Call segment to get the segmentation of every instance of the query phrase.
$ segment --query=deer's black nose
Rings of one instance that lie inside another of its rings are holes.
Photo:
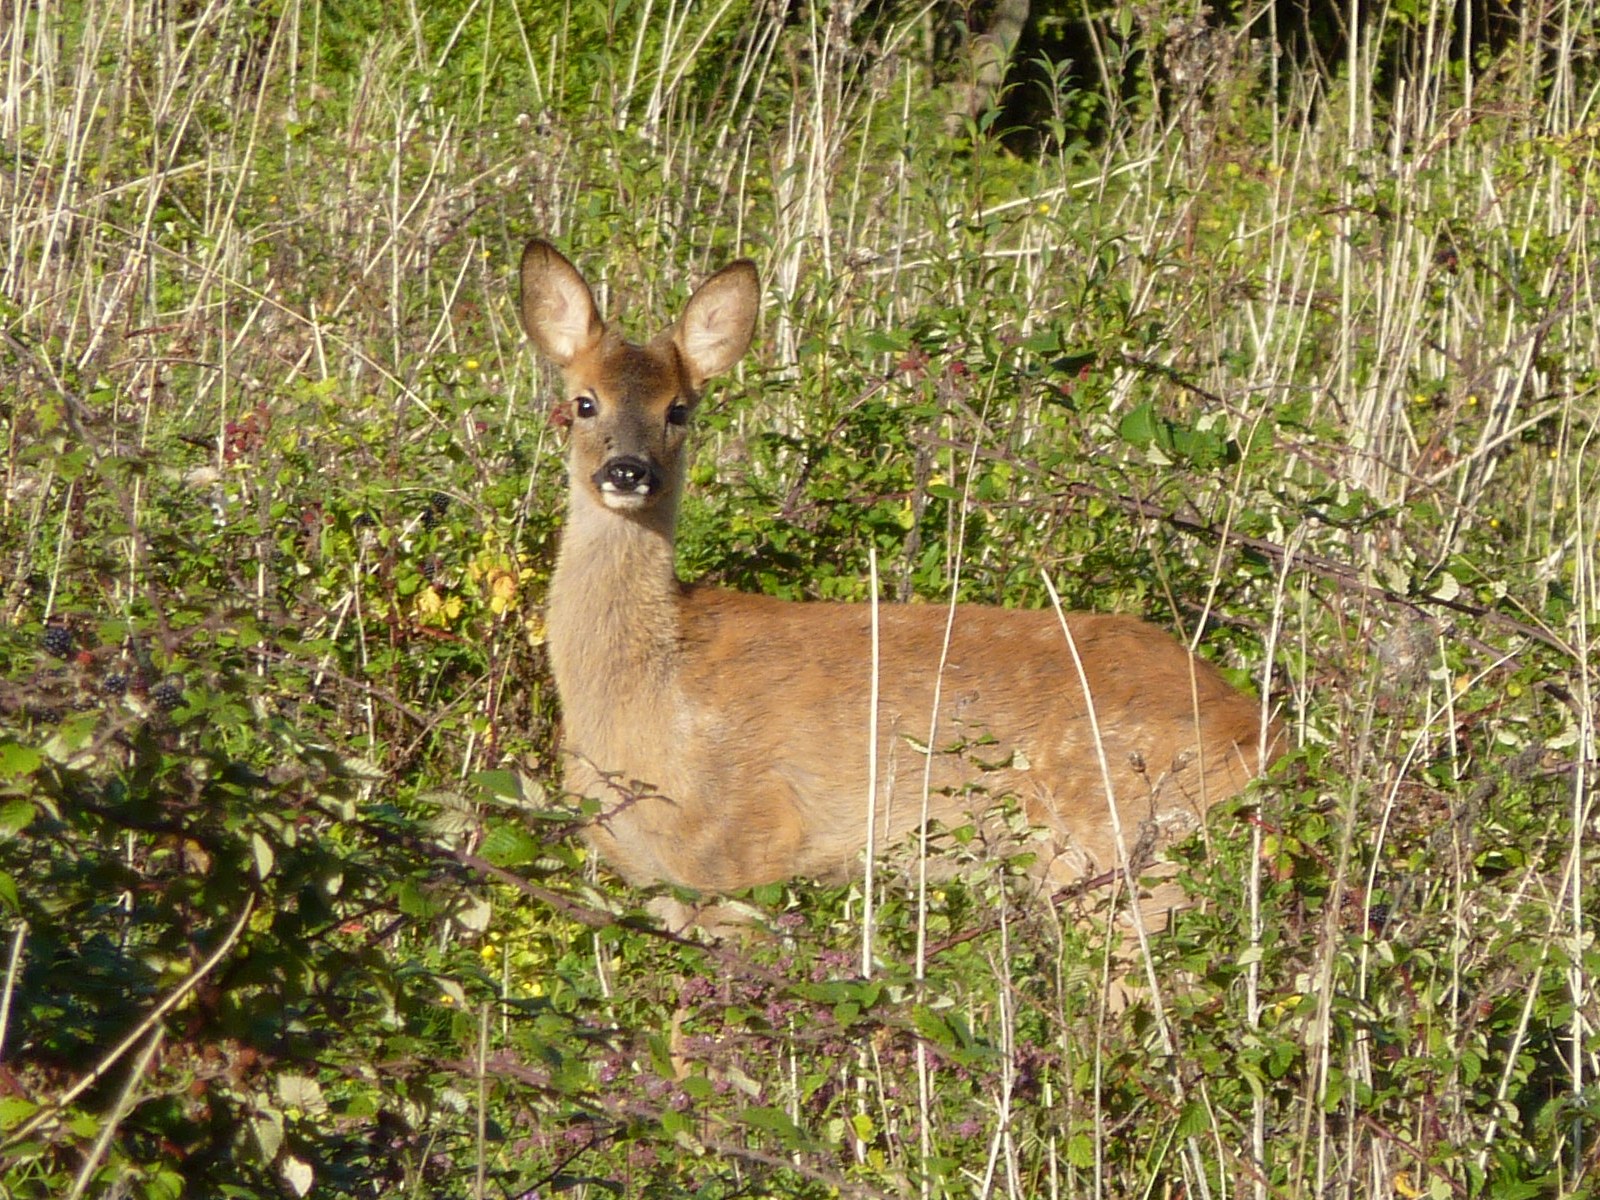
[[[608,461],[595,473],[594,482],[603,491],[613,491],[627,494],[648,495],[660,485],[657,474],[649,462],[637,456],[619,456]]]

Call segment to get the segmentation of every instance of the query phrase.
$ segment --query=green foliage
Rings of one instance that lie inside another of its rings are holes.
[[[838,6],[540,3],[373,8],[341,3],[30,7],[6,43],[17,96],[0,114],[0,800],[0,1195],[24,1197],[543,1195],[1574,1195],[1591,1186],[1596,1108],[1593,800],[1596,336],[1588,217],[1597,176],[1593,30],[1538,28],[1422,73],[1456,34],[1447,15],[1413,4],[1351,34],[1382,86],[1251,46],[1242,11],[1119,8],[1091,18],[1094,74],[1046,65],[1046,126],[1005,149],[997,111],[950,121],[951,63],[921,56],[955,35],[914,6],[881,5],[851,26]],[[737,252],[757,257],[767,294],[757,358],[702,406],[678,548],[682,575],[795,599],[866,600],[874,560],[884,600],[1044,606],[1048,576],[1069,605],[1136,612],[1178,632],[1282,711],[1293,752],[1173,857],[1192,903],[1141,953],[1099,886],[1041,901],[1022,856],[998,857],[976,828],[931,831],[946,871],[924,892],[904,847],[886,853],[867,926],[862,886],[776,885],[740,898],[757,931],[709,946],[662,930],[641,896],[591,861],[564,796],[540,608],[562,520],[561,431],[508,303],[517,245],[533,232],[558,237],[634,331],[675,311],[695,278]]]

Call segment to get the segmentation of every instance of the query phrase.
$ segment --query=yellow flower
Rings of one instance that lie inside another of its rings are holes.
[[[415,610],[419,621],[423,624],[438,627],[445,627],[453,623],[460,616],[463,606],[463,600],[457,595],[443,596],[430,584],[418,594],[415,603]]]
[[[500,615],[516,607],[518,600],[518,578],[504,567],[496,566],[486,574],[486,581],[489,594],[489,607],[493,613]]]

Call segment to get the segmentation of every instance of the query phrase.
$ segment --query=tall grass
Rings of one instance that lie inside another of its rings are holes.
[[[1596,328],[1591,244],[1598,141],[1593,4],[1529,5],[1483,46],[1441,5],[1363,14],[1326,67],[1272,52],[1270,11],[1230,24],[1175,7],[1113,13],[1086,26],[1102,93],[1085,100],[1059,71],[1043,150],[1021,157],[976,125],[949,137],[927,12],[715,3],[410,5],[383,23],[313,0],[155,7],[93,0],[13,11],[0,29],[0,631],[0,892],[16,947],[1,1006],[0,1191],[14,1195],[545,1194],[1405,1196],[1578,1194],[1592,1179],[1596,1088],[1593,895]],[[929,890],[901,847],[873,874],[867,967],[861,890],[792,885],[748,898],[777,932],[747,945],[692,946],[650,930],[631,895],[576,849],[557,788],[555,721],[538,613],[559,517],[559,436],[509,302],[517,247],[531,234],[556,237],[636,333],[676,311],[692,280],[740,252],[761,264],[768,306],[756,361],[705,412],[681,541],[684,572],[787,595],[866,599],[871,559],[891,595],[1132,609],[1189,637],[1283,714],[1296,751],[1185,854],[1195,906],[1152,942],[1154,983],[1116,1011],[1100,894],[1040,911],[966,830],[934,837],[968,872]]]

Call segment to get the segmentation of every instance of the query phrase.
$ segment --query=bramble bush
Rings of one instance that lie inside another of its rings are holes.
[[[381,24],[348,7],[294,2],[145,10],[93,1],[20,13],[0,34],[10,91],[0,103],[0,564],[0,1194],[12,1197],[1114,1195],[1562,1196],[1584,1193],[1593,1174],[1596,1093],[1593,896],[1596,331],[1588,240],[1596,169],[1593,24],[1522,12],[1463,54],[1454,15],[1410,10],[1360,23],[1315,57],[1300,34],[1169,5],[1084,18],[1093,56],[1016,65],[1005,113],[1045,114],[1025,130],[993,112],[951,122],[943,18],[904,7],[439,5]],[[873,891],[795,881],[746,894],[751,936],[708,944],[671,935],[583,848],[559,779],[559,711],[545,662],[542,602],[563,515],[562,413],[515,325],[512,264],[531,234],[556,238],[636,335],[678,310],[693,281],[740,252],[759,261],[766,299],[755,357],[701,407],[679,538],[683,575],[791,598],[870,599],[873,561],[884,600],[1044,606],[1049,578],[1069,606],[1135,612],[1177,632],[1282,715],[1294,749],[1177,855],[1192,899],[1121,988],[1103,888],[1041,900],[975,828],[929,831],[941,861],[962,867],[924,888],[906,847],[888,852]],[[1067,36],[1079,17],[1042,9],[1024,41]]]

